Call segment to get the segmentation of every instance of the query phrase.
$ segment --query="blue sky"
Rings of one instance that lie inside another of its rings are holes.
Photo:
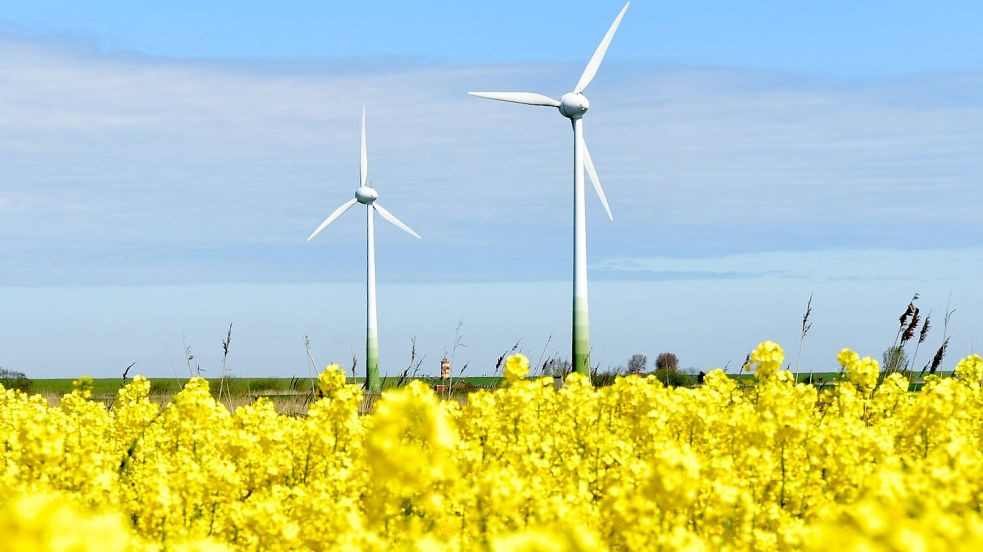
[[[466,90],[530,90],[557,96],[571,87],[621,3],[572,2],[560,14],[551,3],[190,3],[137,4],[37,2],[3,5],[0,23],[0,268],[0,366],[40,376],[113,375],[134,360],[149,375],[171,375],[188,344],[213,372],[227,323],[234,322],[233,369],[242,374],[292,375],[306,370],[302,335],[309,335],[319,364],[361,354],[363,333],[364,222],[350,213],[308,245],[303,240],[327,213],[350,196],[358,177],[358,113],[367,106],[370,174],[384,205],[425,237],[418,243],[388,225],[378,230],[382,371],[404,368],[413,336],[434,372],[460,321],[466,345],[456,362],[479,374],[518,339],[530,357],[568,353],[571,216],[569,126],[554,111],[476,100]],[[983,195],[983,8],[970,2],[753,2],[633,3],[592,86],[585,134],[616,218],[609,223],[593,197],[587,197],[594,357],[602,366],[619,365],[633,352],[676,351],[686,367],[709,368],[737,363],[756,342],[771,337],[795,351],[800,313],[812,292],[817,319],[803,361],[827,370],[843,345],[877,356],[894,339],[893,321],[913,292],[938,316],[953,295],[953,355],[967,354],[983,345],[983,252],[979,208]]]
[[[590,55],[620,2],[570,1],[562,5],[514,0],[470,2],[391,2],[383,1],[295,2],[196,2],[183,0],[156,3],[78,2],[6,2],[3,11],[9,28],[33,36],[57,37],[91,43],[101,49],[172,58],[259,60],[413,58],[433,63],[483,63],[580,62]],[[869,77],[880,74],[983,68],[979,29],[982,8],[976,2],[856,1],[655,2],[640,0],[631,8],[633,32],[619,33],[617,58],[628,60],[657,60],[667,64],[748,67]],[[584,39],[571,41],[580,26]]]

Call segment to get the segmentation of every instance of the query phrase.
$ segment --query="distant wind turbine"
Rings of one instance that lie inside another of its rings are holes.
[[[573,323],[572,342],[574,371],[589,375],[589,356],[590,350],[588,312],[586,229],[583,174],[585,167],[609,220],[613,217],[584,139],[582,119],[589,107],[589,102],[582,93],[594,77],[617,29],[630,4],[630,0],[620,12],[607,32],[586,67],[573,91],[565,94],[559,100],[541,94],[525,92],[468,92],[474,96],[523,104],[558,108],[560,113],[571,120],[574,133],[574,272],[573,295]]]
[[[367,321],[366,344],[366,387],[369,392],[379,392],[381,388],[378,365],[378,339],[376,297],[376,287],[373,213],[376,212],[386,220],[419,240],[419,235],[398,219],[377,202],[378,192],[367,183],[367,160],[365,118],[365,110],[363,106],[361,125],[360,181],[354,198],[344,203],[328,216],[307,239],[308,242],[357,203],[365,204],[367,208]]]

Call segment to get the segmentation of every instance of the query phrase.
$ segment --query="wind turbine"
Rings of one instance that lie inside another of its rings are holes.
[[[363,108],[361,124],[360,173],[359,187],[355,190],[355,197],[342,204],[323,221],[306,240],[311,240],[330,224],[336,220],[357,203],[367,206],[367,320],[366,343],[366,387],[369,392],[378,392],[382,389],[378,369],[378,342],[374,234],[374,224],[373,213],[377,212],[381,217],[419,240],[419,235],[398,219],[377,202],[378,192],[367,183],[367,159],[365,121],[365,108]]]
[[[559,113],[571,120],[574,133],[574,242],[573,323],[572,342],[574,371],[589,375],[589,360],[590,346],[589,339],[586,229],[583,174],[585,167],[609,220],[613,218],[600,182],[583,137],[583,118],[589,107],[589,103],[583,92],[594,77],[613,37],[630,4],[630,0],[622,9],[605,35],[591,58],[572,92],[564,94],[559,100],[541,94],[525,92],[469,92],[472,96],[523,104],[558,108]]]

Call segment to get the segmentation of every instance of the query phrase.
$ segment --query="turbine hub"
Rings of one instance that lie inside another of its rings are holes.
[[[371,205],[374,201],[378,199],[378,195],[377,191],[370,187],[366,186],[360,186],[355,193],[355,197],[360,204]]]
[[[559,108],[560,112],[565,116],[571,119],[577,119],[582,117],[589,108],[589,102],[583,94],[571,92],[563,95],[560,99],[561,104]]]

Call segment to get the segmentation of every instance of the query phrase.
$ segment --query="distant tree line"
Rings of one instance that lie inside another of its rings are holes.
[[[33,386],[33,381],[27,377],[24,373],[6,369],[0,366],[0,385],[7,389],[15,389],[25,392],[30,392]]]
[[[690,371],[680,370],[678,357],[672,352],[663,352],[656,357],[653,370],[649,372],[649,363],[647,355],[636,353],[629,358],[625,366],[603,372],[595,370],[592,376],[592,382],[599,386],[609,385],[614,382],[615,378],[620,375],[651,375],[655,377],[666,386],[691,386],[700,382],[700,377]]]

